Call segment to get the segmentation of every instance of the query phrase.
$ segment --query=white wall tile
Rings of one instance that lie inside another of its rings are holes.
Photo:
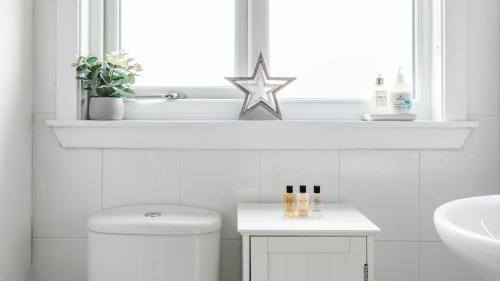
[[[482,281],[483,279],[476,273],[449,251],[444,244],[437,242],[425,242],[420,244],[420,281]]]
[[[312,189],[313,185],[320,185],[323,197],[326,202],[338,202],[338,181],[339,177],[338,173],[339,169],[338,161],[339,155],[338,151],[299,151],[281,150],[277,151],[261,151],[261,185],[260,198],[262,202],[280,202],[286,185],[293,185],[297,193],[299,189],[299,185],[308,185],[308,192],[312,193]]]
[[[179,204],[180,200],[180,187],[179,183],[180,171],[180,152],[164,150],[104,150],[103,155],[103,206],[106,208],[134,204],[151,203],[166,203]]]
[[[494,117],[475,118],[480,122],[480,127],[474,131],[465,146],[462,150],[438,151],[421,151],[421,240],[426,241],[439,241],[433,222],[433,214],[436,208],[446,202],[461,198],[499,193],[499,159],[499,127],[498,118]]]
[[[220,281],[238,281],[242,280],[242,245],[241,240],[221,240],[221,262],[220,277]]]
[[[102,155],[100,150],[74,150],[62,149],[59,145],[55,136],[45,124],[45,119],[55,117],[50,115],[37,115],[34,126],[33,185],[33,213],[34,237],[86,237],[86,220],[93,213],[101,210],[101,159]]]
[[[35,238],[33,241],[32,266],[32,281],[86,281],[86,243],[86,239],[39,239]]]
[[[225,238],[240,238],[241,236],[237,233],[236,208],[237,202],[258,202],[259,198],[259,151],[214,151],[186,151],[182,152],[181,169],[181,204],[186,205],[204,207],[215,210],[220,212],[223,220],[222,235]]]
[[[469,114],[483,115],[491,115],[499,113],[499,104],[500,82],[500,70],[499,66],[500,56],[500,1],[496,0],[472,0],[474,1],[467,1],[467,80],[468,108]]]
[[[374,222],[383,231],[375,238],[379,240],[406,241],[418,241],[418,216],[419,176],[419,151],[341,151],[340,193],[341,202],[352,204]]]
[[[385,281],[419,281],[419,247],[417,242],[394,242],[376,241],[374,252],[375,256],[374,260],[375,264],[375,279]]]
[[[57,0],[39,0],[33,1],[34,5],[34,56],[33,105],[34,113],[55,113],[56,77],[56,63],[55,65],[57,51],[56,48],[57,39],[56,28],[56,8]]]

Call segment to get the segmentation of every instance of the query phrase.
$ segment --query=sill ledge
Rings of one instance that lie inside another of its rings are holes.
[[[62,147],[67,148],[175,149],[458,149],[462,148],[473,129],[478,127],[478,123],[470,121],[450,122],[433,122],[429,121],[405,122],[384,121],[380,122],[347,121],[188,121],[154,120],[94,121],[73,120],[49,120],[45,123],[52,128]]]

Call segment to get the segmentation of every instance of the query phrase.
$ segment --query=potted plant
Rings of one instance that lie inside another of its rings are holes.
[[[94,55],[79,56],[72,66],[76,68],[77,76],[75,77],[83,83],[83,89],[89,91],[90,100],[89,111],[89,117],[93,120],[122,120],[124,116],[124,106],[123,97],[135,93],[131,87],[135,82],[135,78],[142,70],[141,65],[134,63],[134,58],[128,58],[126,53],[118,51],[110,53],[105,55],[105,60],[101,61]]]

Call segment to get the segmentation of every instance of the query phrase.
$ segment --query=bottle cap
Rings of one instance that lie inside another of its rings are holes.
[[[314,185],[314,193],[320,193],[320,186],[316,185],[315,187]]]
[[[305,185],[301,185],[300,188],[300,193],[306,193],[306,186]]]
[[[384,79],[381,74],[378,74],[378,76],[376,80],[376,85],[379,86],[383,86],[384,84]]]
[[[293,186],[289,185],[287,186],[286,187],[286,192],[289,193],[293,193]]]

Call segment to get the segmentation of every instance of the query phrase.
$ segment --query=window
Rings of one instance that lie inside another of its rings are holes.
[[[374,80],[378,73],[384,74],[387,83],[393,83],[397,70],[401,65],[405,70],[408,82],[412,83],[413,69],[413,0],[352,0],[346,1],[314,0],[305,2],[301,0],[269,0],[269,28],[270,62],[273,73],[297,75],[299,79],[290,85],[283,97],[302,98],[329,98],[346,99],[368,98],[373,88]]]
[[[299,78],[279,94],[284,113],[291,112],[301,118],[314,112],[317,118],[351,118],[367,111],[367,101],[372,92],[376,76],[380,73],[384,75],[388,88],[394,82],[398,68],[403,67],[407,81],[414,86],[416,110],[421,117],[430,118],[433,62],[433,13],[433,0],[358,0],[342,1],[320,0],[220,0],[216,1],[196,0],[168,1],[148,0],[107,0],[104,14],[105,20],[104,49],[110,50],[119,48],[128,52],[143,64],[145,70],[136,83],[138,95],[174,92],[183,92],[190,99],[212,100],[211,105],[218,99],[240,99],[244,96],[226,81],[223,77],[248,75],[253,68],[259,52],[263,52],[272,76],[294,76]],[[232,104],[223,114],[238,112],[239,101]],[[218,109],[227,107],[218,105]]]
[[[149,0],[121,0],[121,23],[120,44],[122,49],[130,53],[140,61],[144,68],[144,72],[137,80],[136,86],[178,86],[199,87],[228,86],[223,77],[233,74],[234,65],[234,0],[219,0],[215,1],[197,0],[167,1]]]

